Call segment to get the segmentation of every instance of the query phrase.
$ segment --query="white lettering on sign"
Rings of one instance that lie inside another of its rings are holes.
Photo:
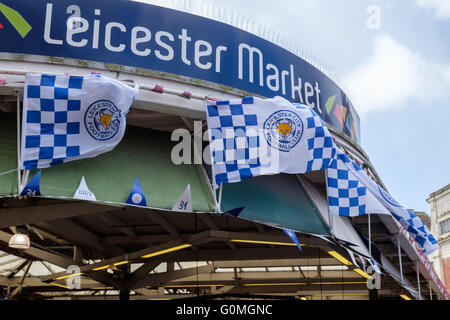
[[[292,100],[297,101],[317,110],[321,113],[320,96],[321,91],[318,82],[310,83],[297,74],[293,64],[288,64],[288,68],[281,68],[265,57],[262,49],[247,43],[240,43],[235,50],[228,50],[228,46],[214,44],[203,39],[197,39],[189,32],[188,28],[181,28],[176,34],[163,30],[153,30],[147,26],[130,26],[118,21],[105,21],[100,9],[94,9],[93,20],[87,18],[86,12],[78,6],[68,6],[64,12],[67,16],[65,28],[65,39],[55,37],[55,30],[62,27],[54,24],[54,18],[58,15],[54,9],[53,3],[47,3],[46,8],[43,39],[48,44],[60,46],[66,45],[79,48],[105,49],[113,53],[129,52],[138,57],[146,57],[153,56],[162,61],[172,61],[196,68],[202,72],[212,70],[217,73],[224,71],[236,70],[238,79],[262,87],[266,87],[275,93],[290,96]],[[225,65],[232,55],[238,58],[237,64]]]

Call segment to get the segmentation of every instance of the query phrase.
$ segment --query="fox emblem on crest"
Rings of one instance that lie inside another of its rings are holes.
[[[110,124],[112,117],[112,115],[105,113],[100,113],[100,120],[99,120],[102,125],[107,129],[109,129]]]
[[[111,101],[107,100],[98,100],[89,106],[85,113],[85,125],[86,129],[93,139],[103,141],[108,140],[115,136],[119,130],[121,126],[121,110],[114,105]]]
[[[277,130],[279,134],[285,138],[292,132],[292,121],[290,121],[287,123],[281,123],[277,121],[276,123],[277,125]]]
[[[278,110],[269,116],[265,121],[263,125],[265,138],[267,142],[271,147],[284,152],[288,152],[297,145],[301,138],[304,130],[303,122],[297,113],[292,110]]]

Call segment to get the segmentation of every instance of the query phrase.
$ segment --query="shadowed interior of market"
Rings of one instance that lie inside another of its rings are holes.
[[[238,299],[244,294],[253,295],[265,295],[269,298],[344,299],[368,299],[374,294],[379,299],[398,299],[401,294],[408,294],[389,276],[381,276],[381,290],[368,290],[366,277],[355,271],[356,267],[349,262],[348,257],[342,262],[329,254],[334,251],[345,257],[345,253],[336,246],[318,238],[299,234],[303,251],[292,245],[282,231],[256,223],[233,217],[204,214],[190,214],[152,211],[145,209],[125,209],[73,202],[41,200],[37,201],[10,199],[2,202],[1,225],[18,225],[17,231],[28,233],[31,239],[31,248],[22,252],[7,247],[12,232],[5,227],[0,234],[2,274],[0,280],[3,289],[16,298],[47,299],[63,298],[76,299],[117,299],[126,297],[133,299],[173,299],[202,296]],[[372,226],[373,240],[393,264],[398,264],[398,254],[394,238],[382,222],[374,219]],[[81,266],[81,289],[69,290],[66,283],[67,275],[65,268],[73,264]],[[416,283],[416,265],[402,252],[403,276]],[[364,231],[367,227],[367,219],[359,218],[354,223]],[[422,290],[428,291],[428,281],[421,276]],[[14,217],[15,222],[3,220],[6,215]],[[41,213],[33,215],[31,209]]]

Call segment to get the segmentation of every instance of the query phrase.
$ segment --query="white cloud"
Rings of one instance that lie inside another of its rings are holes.
[[[362,64],[358,66],[344,77],[345,85],[354,104],[359,111],[363,115],[373,111],[390,108],[400,108],[410,103],[419,103],[423,105],[429,105],[438,98],[447,94],[448,88],[450,84],[450,64],[444,65],[430,62],[401,44],[387,34],[377,36],[375,40],[373,54]]]
[[[416,4],[421,7],[434,9],[434,11],[436,18],[441,19],[450,18],[450,1],[448,0],[416,0]]]

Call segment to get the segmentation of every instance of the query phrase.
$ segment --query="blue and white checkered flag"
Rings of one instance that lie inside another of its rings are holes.
[[[389,214],[389,212],[371,193],[364,184],[360,182],[359,178],[354,173],[354,171],[349,169],[348,165],[352,166],[354,170],[363,171],[343,153],[337,148],[337,158],[332,160],[330,167],[326,170],[327,180],[327,189],[329,208],[330,214],[344,216],[348,216],[352,217],[367,214]]]
[[[213,176],[216,188],[222,183],[238,182],[251,177],[268,174],[287,173],[304,173],[315,170],[323,170],[327,168],[336,154],[334,143],[331,135],[319,116],[310,108],[300,105],[295,106],[282,97],[276,97],[272,99],[262,99],[254,97],[245,98],[228,101],[207,101],[207,121],[209,129]]]
[[[341,164],[344,164],[352,178],[358,180],[358,185],[364,187],[366,190],[366,194],[370,195],[375,198],[375,202],[366,200],[366,203],[377,203],[377,211],[380,203],[388,213],[392,214],[409,233],[414,237],[416,241],[422,248],[425,254],[428,255],[434,251],[439,247],[436,240],[422,220],[413,213],[405,208],[380,186],[376,182],[369,178],[365,172],[355,163],[352,161],[344,154],[338,150],[338,158]],[[366,213],[375,213],[372,208],[366,207]],[[330,213],[332,209],[330,205]]]
[[[124,134],[126,125],[126,115],[138,91],[115,80],[92,74],[84,76],[27,74],[25,81],[22,129],[21,168],[29,170],[39,168],[46,168],[58,164],[79,159],[93,157],[113,149],[121,140]]]
[[[411,235],[415,240],[422,248],[425,255],[428,255],[433,252],[439,248],[439,246],[436,240],[428,228],[419,217],[416,216],[412,211],[402,208],[403,209],[398,209],[394,212],[392,214],[400,223]]]

